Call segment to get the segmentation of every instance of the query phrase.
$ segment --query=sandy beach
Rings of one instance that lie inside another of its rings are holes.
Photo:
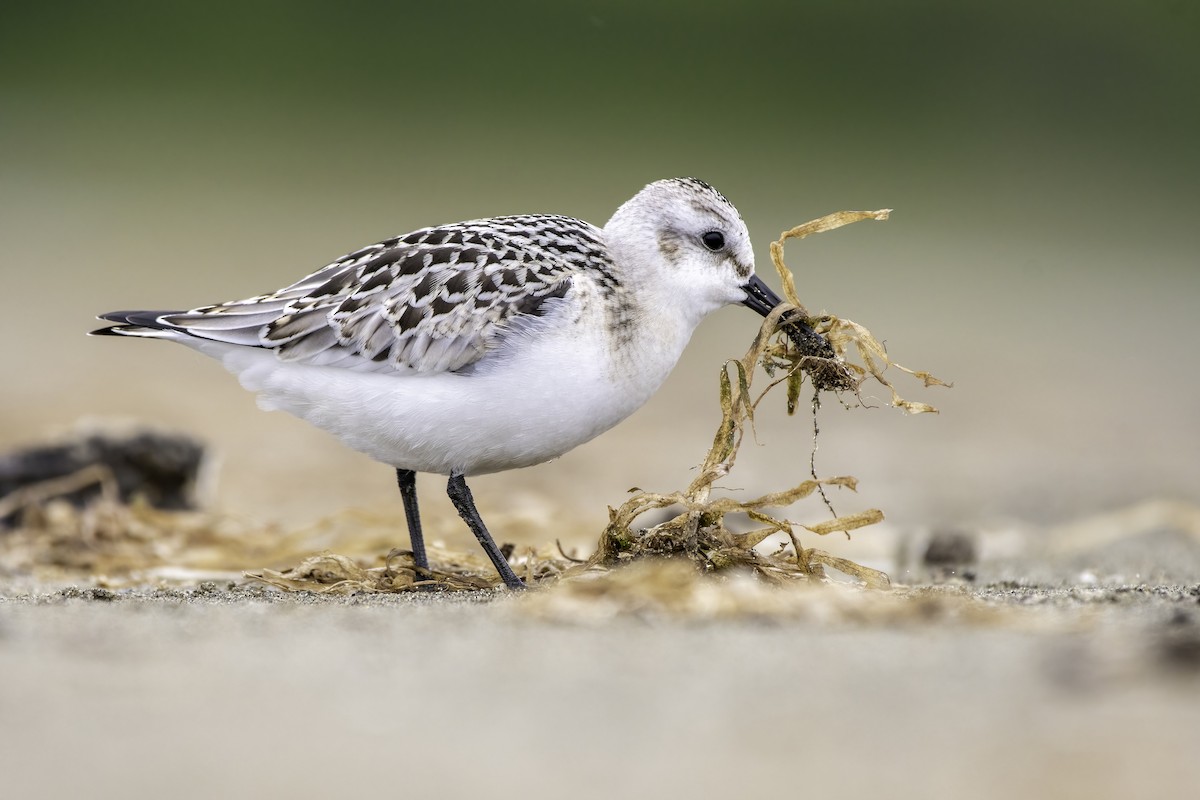
[[[664,593],[658,567],[605,590],[561,585],[528,593],[334,595],[284,592],[236,577],[179,588],[30,587],[0,596],[0,743],[7,785],[16,796],[233,797],[416,792],[451,797],[603,797],[625,792],[703,797],[818,791],[839,796],[1117,798],[1147,793],[1182,797],[1200,778],[1194,753],[1200,711],[1200,530],[1177,527],[1187,510],[1141,511],[1163,524],[1088,548],[1055,552],[1026,541],[1023,556],[991,557],[987,540],[967,579],[944,568],[910,564],[910,585],[879,593],[838,584],[785,590],[748,579],[687,578]],[[1142,583],[1133,571],[1169,563]]]

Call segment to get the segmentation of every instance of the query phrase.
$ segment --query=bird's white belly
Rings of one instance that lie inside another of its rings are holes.
[[[220,354],[223,362],[247,388],[258,392],[260,407],[287,411],[336,436],[347,445],[391,466],[423,472],[481,474],[534,465],[553,459],[616,425],[643,404],[658,388],[678,358],[682,345],[656,349],[655,363],[615,364],[606,340],[596,336],[581,340],[576,327],[555,331],[543,331],[523,341],[496,364],[472,373],[384,374],[283,362],[272,353],[241,348]]]

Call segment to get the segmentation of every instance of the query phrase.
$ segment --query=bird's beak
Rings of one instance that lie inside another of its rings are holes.
[[[741,287],[746,293],[746,298],[742,304],[765,317],[777,306],[782,302],[780,297],[755,274],[748,282]]]
[[[850,372],[838,362],[838,355],[828,340],[806,323],[803,313],[796,309],[791,309],[779,318],[779,328],[794,344],[801,359],[802,368],[806,369],[818,390],[852,390],[857,386]],[[753,276],[742,288],[747,295],[742,304],[765,317],[783,302],[759,277]]]
[[[765,317],[780,304],[784,302],[777,294],[756,275],[741,287],[746,293],[746,299],[741,304]],[[797,337],[814,337],[824,345],[825,339],[804,322],[799,314],[788,314],[785,327],[792,330],[788,335],[798,342]]]

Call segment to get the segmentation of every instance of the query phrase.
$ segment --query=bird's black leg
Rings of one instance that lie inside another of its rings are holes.
[[[452,502],[487,554],[506,585],[510,589],[523,589],[527,586],[513,571],[486,528],[476,508],[471,492],[465,481],[464,475],[457,473],[450,475],[447,491]]]
[[[425,578],[429,566],[420,519],[416,490],[416,475],[415,471],[396,468],[397,480],[403,502],[409,532],[412,551],[418,579]]]

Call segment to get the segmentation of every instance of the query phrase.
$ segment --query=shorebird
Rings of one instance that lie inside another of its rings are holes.
[[[524,587],[480,518],[466,477],[535,465],[555,458],[616,425],[645,403],[666,379],[700,321],[721,307],[739,303],[765,316],[782,300],[756,276],[749,233],[736,208],[712,186],[692,177],[652,182],[618,208],[603,228],[568,216],[538,214],[496,217],[424,228],[363,247],[274,293],[182,311],[115,311],[98,317],[114,324],[94,334],[168,339],[217,359],[257,396],[261,409],[288,411],[396,470],[418,575],[429,569],[417,502],[416,472],[447,475],[449,497],[510,590]]]

